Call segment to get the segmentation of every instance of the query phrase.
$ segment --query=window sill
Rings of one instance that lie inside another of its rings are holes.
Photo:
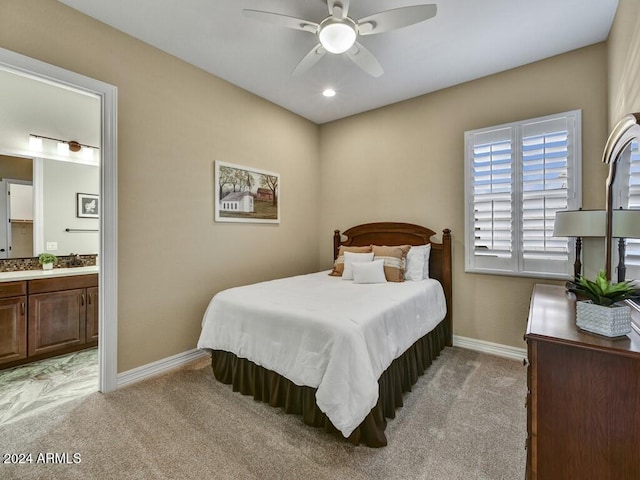
[[[464,273],[480,274],[501,276],[514,277],[530,278],[551,280],[558,281],[572,281],[575,279],[572,275],[541,272],[520,272],[504,271],[484,269],[476,269],[466,268]]]

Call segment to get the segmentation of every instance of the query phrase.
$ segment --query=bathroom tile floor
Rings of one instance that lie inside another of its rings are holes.
[[[35,413],[39,413],[55,407],[63,403],[89,394],[98,390],[98,348],[93,348],[0,371],[0,425],[9,423],[26,417]]]

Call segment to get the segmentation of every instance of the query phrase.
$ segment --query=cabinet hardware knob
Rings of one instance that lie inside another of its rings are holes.
[[[25,304],[26,303],[22,302],[20,304],[20,315],[22,315],[22,317],[25,313]]]
[[[81,294],[80,297],[80,302],[81,306],[84,306],[85,302],[84,294]]]
[[[91,305],[92,301],[92,295],[93,295],[92,293],[88,293],[87,300],[88,305]]]

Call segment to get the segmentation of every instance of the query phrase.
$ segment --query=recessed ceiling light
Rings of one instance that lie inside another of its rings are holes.
[[[323,95],[326,97],[332,97],[336,95],[336,91],[330,88],[328,88],[323,91]]]

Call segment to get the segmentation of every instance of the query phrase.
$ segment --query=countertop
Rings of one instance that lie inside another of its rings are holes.
[[[31,270],[8,272],[0,272],[0,282],[18,281],[35,279],[61,277],[79,275],[94,274],[99,273],[99,266],[88,266],[86,267],[62,268],[55,268],[51,270]]]

